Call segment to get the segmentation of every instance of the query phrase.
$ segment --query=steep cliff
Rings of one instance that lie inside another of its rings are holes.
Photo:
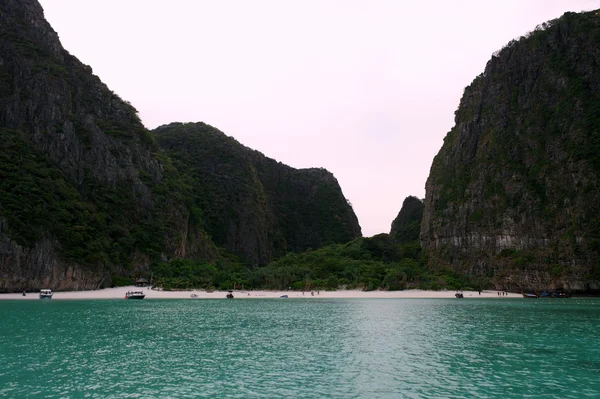
[[[111,277],[149,275],[151,268],[161,269],[165,278],[178,278],[171,268],[209,271],[218,277],[213,281],[241,281],[248,265],[262,265],[286,253],[350,240],[361,235],[357,220],[333,175],[322,169],[295,170],[242,146],[234,140],[203,124],[189,125],[174,124],[157,130],[167,151],[160,150],[152,134],[142,124],[135,109],[107,88],[93,72],[63,48],[56,33],[44,19],[43,11],[37,0],[1,0],[0,5],[0,292],[51,288],[57,290],[98,288],[111,283]],[[230,253],[241,255],[242,261]]]
[[[151,260],[180,255],[212,258],[216,253],[208,239],[191,223],[179,177],[167,158],[160,154],[152,136],[141,123],[134,108],[108,89],[91,70],[62,48],[57,35],[45,20],[41,6],[34,0],[2,0],[0,6],[0,290],[35,289],[44,286],[57,289],[96,288],[106,283],[113,273],[138,273],[146,270]]]
[[[567,13],[560,18],[543,24],[524,37],[510,43],[490,59],[483,73],[466,88],[455,117],[455,125],[447,135],[440,151],[434,159],[426,186],[425,208],[421,232],[421,244],[428,252],[431,266],[450,265],[466,274],[488,277],[498,288],[519,289],[549,289],[594,290],[600,288],[600,59],[600,12]]]
[[[159,144],[169,155],[179,170],[187,173],[193,191],[195,213],[202,221],[201,225],[211,236],[216,244],[247,259],[252,265],[263,265],[291,251],[297,252],[330,244],[347,242],[361,235],[361,230],[354,212],[344,197],[337,181],[332,174],[323,169],[294,169],[246,147],[214,128],[203,123],[189,124],[174,123],[155,129],[154,134]]]
[[[419,239],[420,231],[424,208],[424,204],[418,197],[410,196],[403,201],[402,207],[398,215],[393,221],[391,226],[390,235],[395,242],[406,243],[420,240]]]

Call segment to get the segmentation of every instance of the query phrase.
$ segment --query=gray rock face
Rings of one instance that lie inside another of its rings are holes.
[[[15,291],[48,288],[59,290],[98,288],[111,283],[111,276],[149,274],[150,263],[165,261],[177,257],[217,263],[220,255],[215,243],[229,251],[242,256],[253,265],[261,265],[288,252],[349,240],[361,234],[358,222],[332,174],[320,169],[294,170],[242,146],[221,148],[218,140],[202,150],[207,154],[204,175],[183,176],[172,163],[184,165],[177,159],[171,160],[158,146],[153,136],[142,124],[135,109],[107,88],[93,72],[63,48],[56,33],[45,20],[38,0],[1,0],[0,5],[0,291]],[[188,179],[197,180],[200,190],[191,193]],[[217,158],[214,154],[231,156],[235,163]]]
[[[568,13],[559,19],[542,25],[525,37],[510,43],[489,61],[484,72],[466,88],[455,118],[456,123],[444,140],[444,145],[434,160],[426,186],[425,209],[421,231],[421,244],[429,252],[432,266],[450,265],[468,274],[489,277],[498,288],[519,289],[549,289],[596,290],[600,279],[600,183],[600,126],[598,115],[600,106],[600,17],[597,12],[579,14]]]
[[[42,239],[30,247],[24,247],[9,238],[4,218],[0,218],[0,292],[9,292],[38,289],[51,287],[56,290],[71,290],[96,289],[107,283],[106,279],[110,277],[102,272],[93,272],[73,264],[63,264],[55,252],[56,243],[46,239]]]
[[[100,205],[109,210],[98,216],[108,223],[116,223],[113,219],[121,217],[132,235],[140,225],[156,224],[158,215],[168,216],[173,226],[188,226],[189,212],[181,202],[163,195],[159,202],[153,190],[164,183],[164,167],[154,154],[157,148],[150,133],[143,127],[134,108],[108,89],[91,70],[62,48],[56,33],[45,20],[41,6],[34,0],[5,0],[0,3],[0,128],[19,133],[32,146],[33,158],[45,158],[57,170],[51,176],[61,175],[81,196],[81,203],[97,212]],[[135,274],[148,268],[148,250],[127,250],[128,262],[102,259],[98,256],[88,259],[85,264],[61,255],[66,246],[50,231],[41,231],[39,241],[18,244],[10,238],[11,232],[6,219],[2,219],[0,233],[0,290],[36,289],[42,286],[55,289],[96,288],[110,280],[110,274],[123,272]],[[205,243],[194,243],[192,238],[201,234],[192,229],[165,228],[161,257],[166,258],[179,254],[198,256]],[[87,249],[98,253],[112,251],[120,238],[97,235],[95,239],[104,249]],[[27,226],[28,213],[24,211],[21,218],[13,218],[14,228],[38,230],[38,226]],[[111,206],[105,203],[109,191],[120,204]],[[5,206],[0,201],[0,216],[12,210]],[[214,248],[203,254],[209,258],[216,256]],[[33,198],[23,196],[24,210]],[[115,209],[125,204],[133,209]],[[1,135],[8,135],[8,131],[3,129]],[[89,224],[86,231],[95,230]]]
[[[258,152],[248,148],[216,129],[203,123],[172,123],[153,130],[158,142],[174,161],[178,169],[188,174],[193,186],[195,205],[203,215],[203,225],[216,244],[244,258],[255,266],[264,265],[290,251],[298,252],[330,244],[346,242],[362,235],[356,216],[344,197],[337,181],[331,173],[323,169],[295,169],[269,158]]]
[[[397,242],[407,243],[419,240],[420,231],[424,208],[423,202],[415,196],[408,196],[403,202],[402,208],[397,216],[392,223],[390,232],[390,236]]]
[[[71,182],[82,185],[86,168],[94,178],[114,186],[118,180],[130,179],[136,184],[141,184],[138,177],[140,169],[159,181],[163,172],[160,165],[151,155],[149,146],[142,141],[145,130],[136,114],[135,110],[107,88],[91,71],[90,67],[84,65],[62,48],[57,35],[45,20],[41,7],[37,1],[27,0],[21,1],[11,0],[2,3],[0,10],[3,40],[0,46],[0,62],[4,86],[0,98],[0,126],[23,131],[50,160],[62,170]],[[139,189],[142,198],[146,194],[144,189]]]

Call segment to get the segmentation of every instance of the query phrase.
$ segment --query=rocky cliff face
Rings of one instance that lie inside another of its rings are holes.
[[[174,161],[179,170],[187,172],[193,188],[195,213],[202,219],[202,225],[217,244],[246,259],[253,265],[263,265],[283,255],[289,251],[297,252],[330,244],[347,242],[361,235],[361,230],[354,212],[344,197],[337,181],[332,174],[323,169],[306,169],[298,170],[282,164],[242,145],[232,138],[204,123],[189,124],[173,123],[156,129],[154,133],[160,145]]]
[[[425,208],[421,232],[422,246],[429,252],[431,265],[450,265],[467,274],[488,277],[498,288],[517,289],[547,289],[596,290],[600,288],[600,57],[600,14],[596,11],[581,14],[567,13],[559,19],[544,24],[518,41],[513,41],[491,58],[482,74],[466,88],[455,118],[455,125],[446,137],[442,148],[434,160],[426,186]]]
[[[61,261],[55,250],[57,243],[47,238],[37,241],[31,246],[21,246],[9,237],[5,220],[0,217],[0,254],[2,262],[0,266],[0,283],[1,281],[0,292],[7,291],[15,291],[35,289],[39,287],[51,287],[55,290],[69,290],[94,289],[103,286],[110,277],[104,270],[96,271],[87,269],[73,263],[65,263]]]
[[[138,273],[147,268],[149,260],[176,254],[214,256],[204,243],[198,245],[197,238],[203,234],[189,227],[189,212],[178,195],[176,171],[161,157],[151,135],[142,125],[134,108],[108,89],[92,72],[91,68],[81,63],[61,46],[57,35],[45,20],[41,6],[34,0],[3,0],[0,4],[0,146],[0,226],[0,290],[35,289],[44,286],[57,289],[96,288],[107,281],[112,273]]]
[[[402,207],[398,215],[392,223],[391,227],[390,236],[394,241],[402,243],[414,242],[419,240],[420,231],[424,208],[424,204],[418,197],[410,196],[403,201]]]
[[[148,201],[148,190],[138,181],[139,169],[147,173],[156,181],[162,178],[162,168],[158,161],[150,156],[149,137],[136,114],[135,109],[112,92],[93,74],[91,68],[81,63],[62,48],[57,35],[44,19],[41,6],[34,0],[7,0],[2,2],[0,10],[1,33],[0,62],[1,71],[0,126],[21,131],[46,155],[52,163],[61,169],[69,181],[77,185],[83,185],[87,171],[91,177],[114,187],[119,180],[130,179],[137,187],[135,194]]]
[[[148,276],[151,266],[174,258],[183,258],[216,264],[227,255],[214,244],[243,256],[251,265],[261,265],[285,253],[352,239],[361,234],[356,217],[344,198],[335,178],[323,169],[294,170],[244,147],[220,133],[200,135],[199,147],[183,148],[177,135],[167,149],[179,158],[171,159],[158,146],[153,136],[142,124],[135,109],[107,88],[92,71],[63,49],[56,33],[45,20],[41,6],[36,0],[1,0],[0,5],[0,292],[49,288],[57,290],[98,288],[111,283],[111,276]],[[171,140],[170,135],[159,128],[161,140]]]

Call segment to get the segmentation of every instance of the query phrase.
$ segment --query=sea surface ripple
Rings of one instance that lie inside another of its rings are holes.
[[[600,391],[600,301],[596,299],[349,299],[310,299],[187,300],[102,300],[0,301],[0,397],[18,398],[440,398],[599,398]]]

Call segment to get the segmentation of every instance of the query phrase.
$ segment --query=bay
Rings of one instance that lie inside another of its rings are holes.
[[[565,398],[600,397],[600,299],[299,299],[169,300],[88,300],[0,301],[0,397],[29,398],[461,398]]]

